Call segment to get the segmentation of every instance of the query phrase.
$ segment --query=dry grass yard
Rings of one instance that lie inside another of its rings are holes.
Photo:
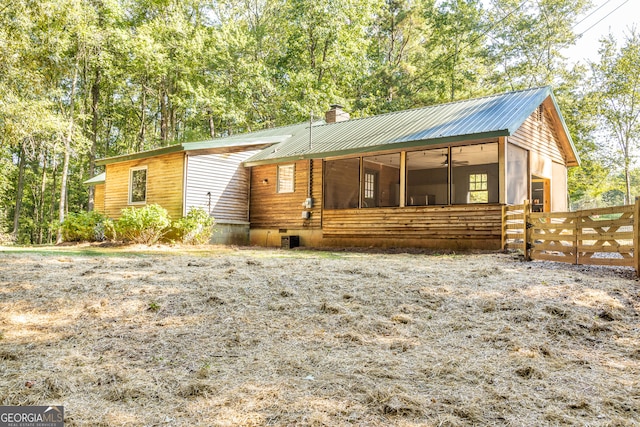
[[[0,405],[64,404],[67,426],[475,426],[494,425],[521,426],[640,426],[640,286],[630,269],[586,267],[539,262],[525,263],[508,254],[475,254],[457,255],[299,251],[210,248],[203,250],[68,247],[34,250],[0,250]]]

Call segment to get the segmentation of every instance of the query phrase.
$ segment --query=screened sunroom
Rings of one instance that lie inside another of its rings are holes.
[[[498,143],[495,142],[403,152],[329,160],[324,162],[324,209],[344,209],[386,207],[499,203],[499,164]],[[525,185],[524,189],[526,193],[526,166],[522,175]],[[520,165],[514,162],[512,166],[515,174]],[[514,187],[514,198],[518,192]]]

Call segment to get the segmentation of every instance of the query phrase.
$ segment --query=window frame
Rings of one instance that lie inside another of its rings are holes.
[[[276,193],[281,194],[287,194],[295,192],[295,163],[288,164],[277,165]],[[290,177],[285,177],[288,179],[284,180],[281,171],[286,168],[291,168]],[[288,184],[285,189],[282,185],[283,183]],[[290,178],[290,183],[288,182]]]
[[[131,167],[129,170],[128,200],[128,205],[143,205],[147,203],[148,189],[148,168],[145,164],[145,166]],[[133,201],[133,189],[134,181],[133,176],[135,172],[142,171],[140,170],[145,170],[144,185],[144,200],[138,201]]]
[[[377,193],[377,183],[378,177],[376,172],[369,169],[365,169],[364,174],[363,199],[376,199]]]
[[[469,179],[468,202],[470,204],[488,204],[489,197],[488,174],[487,172],[473,172],[468,175]],[[483,195],[487,197],[482,197],[480,198],[485,199],[488,201],[479,201],[473,200],[475,195]],[[479,184],[480,188],[476,188]]]

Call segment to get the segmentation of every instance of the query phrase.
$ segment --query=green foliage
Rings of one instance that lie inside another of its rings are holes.
[[[489,35],[491,42],[488,46],[490,63],[495,64],[494,73],[489,79],[492,86],[507,89],[518,89],[560,83],[567,70],[567,63],[561,51],[575,43],[577,36],[572,30],[578,18],[590,8],[589,0],[548,0],[536,2],[523,2],[519,0],[492,0],[493,6],[488,12],[490,29]]]
[[[176,236],[180,242],[188,244],[205,244],[209,242],[214,231],[213,227],[215,220],[207,212],[200,208],[192,208],[185,217],[179,219],[173,222],[172,227],[176,233]]]
[[[115,223],[111,218],[106,218],[98,228],[98,231],[102,233],[102,234],[106,240],[112,240],[112,241],[117,239],[117,235],[115,227]]]
[[[62,223],[61,228],[63,240],[68,242],[89,241],[99,241],[104,240],[105,236],[104,229],[104,224],[107,219],[103,214],[95,211],[88,212],[70,213]]]
[[[9,245],[15,243],[15,239],[13,235],[6,233],[0,231],[0,246],[4,246]]]
[[[125,241],[130,242],[150,245],[159,241],[163,236],[167,230],[170,224],[169,216],[167,210],[156,204],[152,204],[139,208],[132,207],[123,209],[120,217],[114,225],[115,231],[117,236]]]
[[[624,192],[618,189],[614,189],[606,191],[601,195],[603,203],[607,206],[621,206],[625,204],[625,196]]]
[[[632,190],[631,171],[635,157],[635,153],[640,147],[640,34],[632,29],[620,47],[612,36],[601,40],[600,55],[600,63],[592,63],[591,97],[597,107],[597,115],[606,139],[611,143],[610,152],[615,156],[618,167],[612,169],[614,173],[622,170],[624,174],[624,191],[626,203],[633,203]]]

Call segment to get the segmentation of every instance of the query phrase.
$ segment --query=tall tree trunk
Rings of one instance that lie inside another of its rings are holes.
[[[141,96],[140,127],[138,135],[138,142],[137,151],[143,151],[144,147],[146,135],[146,107],[147,109],[146,100],[146,89],[144,81],[141,86]]]
[[[59,212],[58,218],[60,223],[64,222],[65,217],[67,198],[67,178],[69,167],[71,144],[75,130],[74,113],[74,109],[75,95],[78,77],[78,58],[76,58],[70,96],[69,114],[68,116],[69,124],[67,132],[64,138],[64,149],[63,166],[61,180]],[[59,226],[58,228],[56,243],[59,244],[62,242],[62,230]]]
[[[25,148],[23,143],[20,148],[19,161],[19,168],[17,185],[16,192],[16,202],[15,206],[13,228],[12,235],[16,238],[18,237],[19,225],[19,221],[21,210],[22,204],[22,200],[24,188],[24,179],[25,159],[26,155]]]
[[[90,151],[89,166],[89,178],[93,177],[95,173],[95,165],[98,143],[98,137],[97,139],[98,132],[99,114],[98,109],[100,92],[101,74],[101,69],[98,65],[95,70],[94,80],[92,85],[91,92],[92,98],[91,102],[92,120],[92,132],[91,139],[92,143]],[[94,211],[95,195],[95,186],[91,185],[89,189],[88,211]]]
[[[175,108],[172,103],[169,102],[169,111],[170,111],[169,115],[170,119],[169,136],[168,138],[169,142],[174,141],[178,139],[178,129],[177,122],[178,122],[176,109]]]
[[[629,153],[629,143],[625,144],[624,163],[624,168],[625,182],[626,192],[625,194],[626,204],[632,204],[631,197],[631,188],[630,167],[631,161]]]
[[[452,103],[455,99],[455,74],[457,66],[458,57],[459,41],[456,36],[454,47],[454,55],[452,59],[451,71],[450,82],[450,100]]]
[[[41,221],[39,225],[39,231],[37,241],[38,244],[42,244],[44,236],[44,222],[45,218],[44,205],[46,188],[47,174],[47,170],[48,150],[45,149],[43,156],[43,166],[42,171],[40,192],[38,210]]]
[[[160,127],[160,137],[162,146],[167,146],[168,136],[169,116],[167,101],[167,96],[166,83],[164,80],[160,92],[160,112],[161,116]]]
[[[53,234],[52,236],[53,230],[52,225],[54,221],[55,203],[56,199],[57,181],[57,170],[56,155],[55,149],[52,158],[53,165],[52,176],[52,181],[51,198],[49,210],[49,221],[47,241],[48,243],[52,243]]]
[[[208,116],[209,134],[212,139],[215,138],[215,125],[214,121],[213,114],[210,110]]]
[[[65,218],[66,206],[67,184],[67,178],[69,166],[70,156],[70,141],[68,141],[69,137],[65,136],[64,150],[63,157],[63,165],[61,179],[61,184],[59,200],[60,200],[59,204],[58,217],[59,223],[63,222]],[[58,230],[56,240],[56,244],[62,243],[62,228],[58,226]]]

